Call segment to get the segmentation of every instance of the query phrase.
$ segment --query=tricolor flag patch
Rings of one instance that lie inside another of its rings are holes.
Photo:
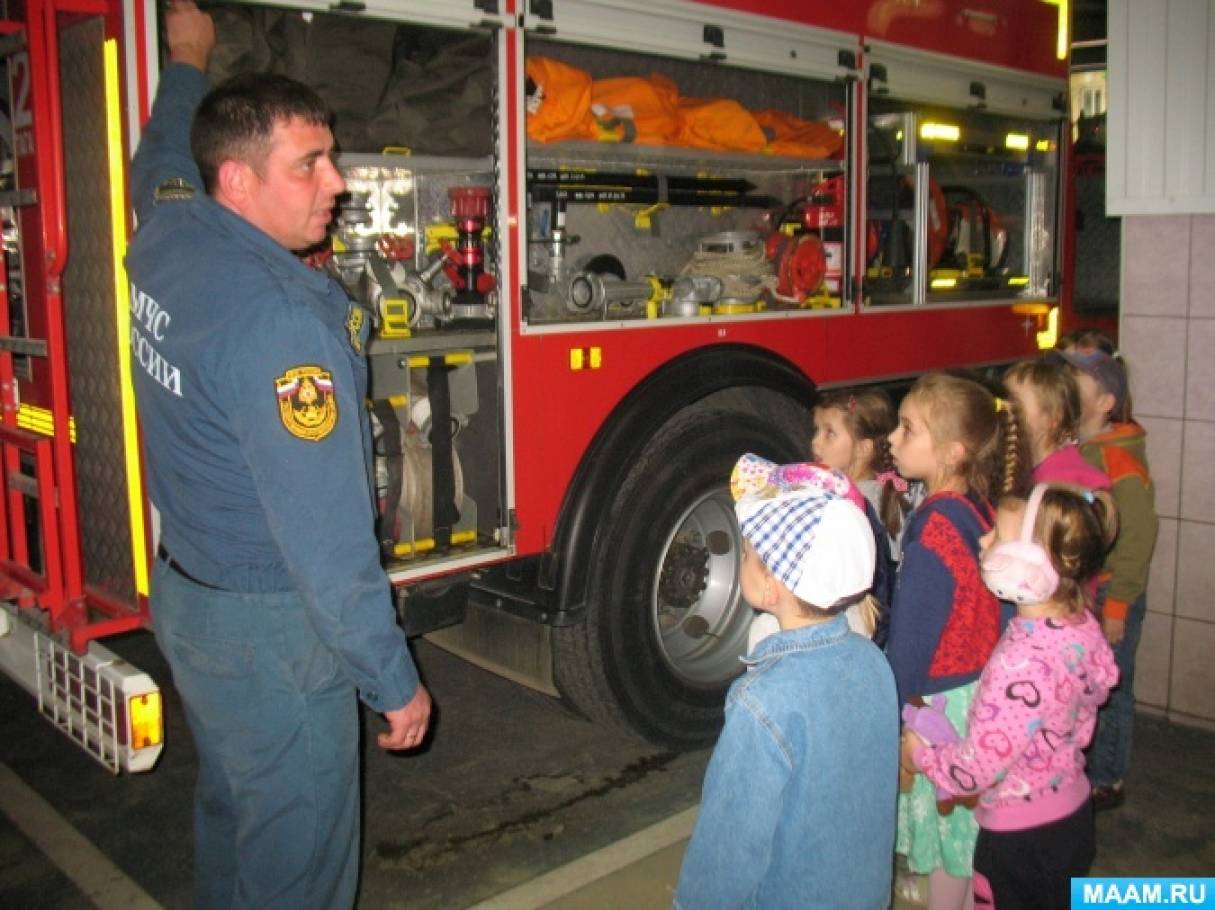
[[[290,369],[275,379],[275,389],[282,425],[292,436],[309,441],[321,441],[336,427],[338,413],[332,374],[319,365],[301,365]]]

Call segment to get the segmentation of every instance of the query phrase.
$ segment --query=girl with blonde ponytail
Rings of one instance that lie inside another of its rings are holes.
[[[945,714],[962,737],[979,678],[1011,614],[983,584],[980,569],[980,540],[993,528],[993,499],[1023,492],[1028,462],[1015,407],[972,380],[940,373],[923,376],[905,397],[899,411],[899,424],[889,438],[895,466],[903,477],[924,482],[926,498],[908,518],[903,540],[903,554],[894,592],[887,652],[896,680],[901,704],[917,705],[930,696],[945,697]],[[900,796],[896,849],[907,856],[910,872],[929,875],[929,905],[934,908],[964,908],[973,900],[971,874],[978,827],[968,805],[938,806],[934,784],[917,773]]]

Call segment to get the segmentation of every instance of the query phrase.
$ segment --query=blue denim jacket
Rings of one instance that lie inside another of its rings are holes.
[[[873,643],[851,632],[841,615],[830,622],[769,636],[745,659],[754,669],[734,682],[727,696],[724,727],[706,773],[699,816],[685,856],[674,904],[683,910],[735,907],[883,908],[890,902],[897,792],[898,718],[894,679],[885,658]]]

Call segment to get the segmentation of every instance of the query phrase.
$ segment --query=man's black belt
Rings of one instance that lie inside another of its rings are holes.
[[[193,576],[171,557],[163,545],[158,545],[157,552],[157,558],[165,562],[168,567],[187,580],[199,586],[209,589],[219,591],[225,591],[221,587],[205,582]]]

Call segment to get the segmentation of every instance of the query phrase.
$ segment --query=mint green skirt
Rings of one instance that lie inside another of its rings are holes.
[[[979,828],[971,809],[956,804],[948,815],[940,815],[934,786],[923,774],[916,774],[911,790],[898,796],[896,851],[906,856],[910,870],[917,874],[927,874],[941,867],[950,876],[971,877],[973,868],[973,856]],[[948,696],[946,715],[960,734],[965,734],[969,709],[978,687],[976,681],[943,693]]]

